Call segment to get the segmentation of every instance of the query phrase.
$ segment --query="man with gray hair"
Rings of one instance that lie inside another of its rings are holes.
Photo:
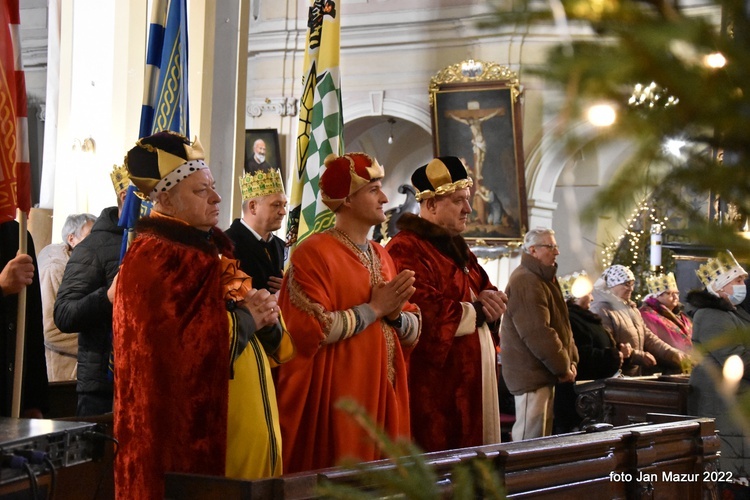
[[[507,309],[501,328],[502,373],[509,390],[515,396],[516,420],[511,434],[514,441],[550,435],[552,430],[555,383],[574,381],[577,373],[578,352],[573,339],[567,308],[556,278],[558,248],[552,229],[536,228],[525,234],[521,264],[511,275],[506,290],[508,301]]]
[[[75,246],[88,236],[96,219],[94,215],[86,213],[69,215],[65,221],[62,230],[62,243],[47,245],[39,254],[38,258],[41,294],[43,319],[43,331],[44,337],[48,380],[52,382],[72,380],[76,380],[77,368],[78,333],[70,334],[61,332],[54,322],[54,306],[59,288],[64,272],[72,251]]]
[[[245,164],[245,173],[254,173],[260,170],[271,170],[272,166],[266,161],[266,145],[264,139],[256,139],[253,144],[253,152],[252,156],[248,157]]]

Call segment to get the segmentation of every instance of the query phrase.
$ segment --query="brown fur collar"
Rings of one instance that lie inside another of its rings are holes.
[[[405,230],[410,231],[427,240],[433,244],[441,253],[451,258],[457,263],[459,267],[463,267],[467,265],[470,259],[470,250],[462,235],[452,236],[445,229],[414,214],[405,213],[399,219],[396,226],[401,230]]]
[[[185,245],[194,247],[204,252],[218,255],[220,252],[232,258],[232,244],[228,237],[216,226],[208,232],[195,228],[178,219],[167,216],[156,214],[139,220],[135,226],[136,235],[148,234],[167,239]]]

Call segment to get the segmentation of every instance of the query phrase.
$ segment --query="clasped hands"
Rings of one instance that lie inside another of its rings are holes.
[[[479,295],[477,300],[482,304],[482,309],[485,315],[486,321],[489,323],[499,320],[503,313],[506,311],[508,298],[504,292],[495,290],[483,290]]]
[[[371,297],[369,304],[376,314],[378,318],[385,317],[390,320],[397,320],[405,303],[409,300],[416,290],[413,285],[415,281],[414,272],[410,270],[403,270],[391,280],[385,283],[380,283],[372,288]]]
[[[277,301],[277,295],[271,293],[267,290],[263,289],[251,289],[246,295],[241,305],[247,309],[251,314],[256,325],[256,330],[275,324],[279,319],[279,309]]]

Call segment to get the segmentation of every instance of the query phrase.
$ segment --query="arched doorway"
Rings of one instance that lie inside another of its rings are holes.
[[[401,184],[410,183],[410,178],[415,169],[427,163],[432,157],[432,134],[416,124],[397,116],[387,115],[376,116],[363,116],[347,122],[344,129],[345,147],[346,152],[364,152],[376,158],[384,168],[386,173],[383,183],[383,189],[389,199],[386,209],[400,205],[404,200],[404,196],[397,191]],[[392,119],[393,123],[388,122]]]

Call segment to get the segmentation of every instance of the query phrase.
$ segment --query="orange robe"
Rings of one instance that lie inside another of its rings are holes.
[[[390,280],[397,274],[393,262],[382,247],[371,242],[373,262],[369,262],[335,231],[327,231],[310,237],[294,251],[280,294],[280,306],[297,350],[297,357],[278,369],[277,394],[283,443],[283,460],[286,473],[330,467],[347,457],[360,461],[369,461],[383,458],[376,445],[350,415],[333,406],[342,398],[350,398],[356,401],[390,437],[410,438],[407,374],[404,353],[394,330],[380,319],[352,337],[327,345],[322,344],[330,327],[326,312],[345,310],[369,301],[373,283]]]

